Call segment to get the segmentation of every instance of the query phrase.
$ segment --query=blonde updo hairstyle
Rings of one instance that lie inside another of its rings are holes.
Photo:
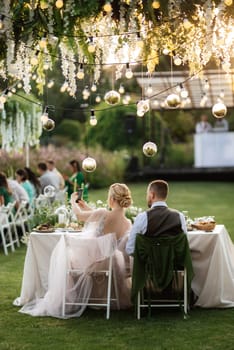
[[[119,183],[115,183],[110,186],[109,191],[108,198],[108,202],[110,202],[110,198],[111,198],[116,201],[119,205],[119,206],[123,208],[127,208],[132,204],[132,200],[131,193],[128,187],[124,184]]]

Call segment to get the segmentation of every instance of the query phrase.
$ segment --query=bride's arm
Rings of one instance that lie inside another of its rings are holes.
[[[70,200],[73,212],[74,212],[78,219],[79,220],[83,221],[87,221],[91,215],[92,215],[93,211],[83,200],[79,200],[78,204],[76,201],[78,196],[76,192],[71,195],[71,200]]]

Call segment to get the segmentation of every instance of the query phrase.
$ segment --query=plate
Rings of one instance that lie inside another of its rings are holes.
[[[56,228],[55,231],[58,232],[68,232],[73,233],[82,232],[82,230],[80,230],[69,228],[65,229],[67,228]]]
[[[32,231],[34,232],[43,233],[51,233],[55,231],[54,229],[41,230],[37,229],[33,229]]]

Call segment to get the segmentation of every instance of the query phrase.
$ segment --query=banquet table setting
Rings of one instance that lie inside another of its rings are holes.
[[[194,272],[194,277],[192,283],[192,289],[197,298],[195,306],[206,308],[225,308],[234,307],[234,247],[231,239],[224,225],[216,225],[212,231],[193,230],[188,232],[187,236],[191,253]],[[66,230],[56,230],[53,232],[31,232],[26,253],[20,296],[14,300],[14,305],[22,306],[30,302],[35,299],[42,298],[48,290],[48,276],[49,272],[51,255],[56,245],[62,237],[75,237],[81,241],[87,238],[82,231],[78,232],[66,232]]]

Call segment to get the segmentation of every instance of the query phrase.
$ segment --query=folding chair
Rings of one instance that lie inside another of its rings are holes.
[[[21,227],[20,228],[24,237],[26,234],[26,228],[27,226],[30,231],[29,222],[29,221],[27,209],[28,204],[26,201],[22,201],[19,205],[15,212],[16,213],[12,213],[12,219],[15,236],[19,236],[18,235],[17,227]]]
[[[141,318],[141,308],[148,308],[148,316],[152,307],[183,307],[184,318],[187,318],[188,310],[188,297],[190,292],[191,282],[193,275],[192,262],[186,234],[181,234],[177,236],[155,237],[149,237],[142,235],[137,235],[135,248],[133,269],[132,292],[132,299],[136,307],[137,320]],[[165,295],[166,290],[169,295]]]
[[[68,257],[68,267],[66,273],[62,311],[63,317],[66,317],[66,308],[77,307],[79,311],[74,314],[79,317],[87,306],[106,308],[106,319],[109,319],[110,313],[111,302],[115,302],[118,309],[119,309],[119,301],[116,277],[113,267],[113,259],[116,248],[116,239],[114,234],[109,234],[95,238],[77,238],[71,239],[71,236],[66,236],[67,244],[67,249],[71,249],[73,253],[73,256],[76,256],[80,262],[71,261],[72,259]],[[101,298],[95,296],[94,283],[93,279],[98,275],[106,276],[106,281],[107,285],[106,292]],[[77,283],[72,283],[72,287],[70,286],[71,282],[71,279],[75,279]],[[83,259],[81,255],[85,256],[86,263],[82,263]],[[73,293],[72,298],[69,293]]]
[[[8,255],[8,247],[10,247],[12,252],[14,252],[15,251],[14,242],[12,238],[11,224],[9,220],[9,207],[5,206],[0,206],[0,231],[2,242],[4,253],[6,255]]]

